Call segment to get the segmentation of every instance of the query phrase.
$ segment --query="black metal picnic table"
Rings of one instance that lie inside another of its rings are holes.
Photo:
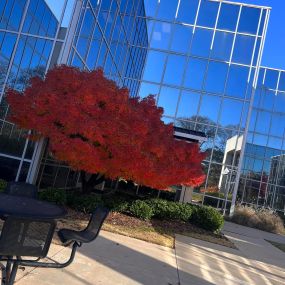
[[[8,195],[9,194],[0,194],[0,216],[4,221],[0,239],[0,260],[6,261],[6,265],[2,265],[2,285],[9,285],[14,283],[14,281],[18,267],[19,261],[25,256],[40,258],[45,257],[48,251],[55,228],[55,220],[61,218],[66,215],[66,210],[54,204],[32,198]]]

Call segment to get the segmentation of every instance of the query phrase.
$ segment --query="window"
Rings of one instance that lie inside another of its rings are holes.
[[[216,21],[219,4],[220,3],[215,2],[211,2],[207,0],[202,0],[201,3],[199,11],[199,13],[197,21],[197,25],[202,26],[210,27],[214,27]]]
[[[237,23],[239,11],[240,7],[238,5],[234,5],[230,4],[222,3],[218,21],[217,26],[218,29],[222,29],[231,31],[235,31]]]
[[[190,58],[188,64],[185,76],[184,82],[184,86],[190,88],[199,90],[203,88],[202,87],[205,75],[207,65],[207,61],[193,58]]]
[[[154,27],[152,34],[152,38],[150,43],[150,47],[160,49],[168,49],[171,36],[172,26],[170,23],[162,22],[155,22]]]
[[[194,24],[196,16],[199,0],[180,0],[180,4],[177,19],[177,21],[184,22],[182,23]]]
[[[258,132],[266,134],[269,132],[270,122],[270,117],[271,117],[269,112],[264,112],[260,111],[262,112],[258,112],[256,124],[255,130]]]
[[[166,54],[164,53],[159,52],[155,51],[149,51],[145,67],[145,70],[143,78],[144,80],[156,82],[160,82],[161,80],[162,75],[164,67],[166,56]]]
[[[170,20],[170,21],[174,20],[178,3],[178,0],[171,0],[173,1],[165,0],[160,0],[157,16],[156,18],[166,20]]]
[[[275,98],[274,107],[274,111],[276,112],[280,112],[285,113],[285,93],[281,92],[278,92],[276,97]]]
[[[220,119],[220,124],[225,127],[231,126],[239,126],[242,112],[243,104],[244,103],[236,100],[228,99],[224,99],[222,106],[221,118]]]
[[[162,87],[160,93],[158,101],[158,106],[163,107],[164,109],[164,115],[173,116],[175,115],[178,99],[179,94],[179,90],[177,89],[166,87]]]
[[[258,25],[261,11],[261,9],[243,6],[241,12],[239,23],[238,32],[254,34],[258,33],[257,32]]]
[[[145,4],[145,12],[147,17],[154,17],[157,9],[158,3],[158,1],[156,0],[144,0]]]
[[[255,37],[243,35],[237,35],[236,37],[235,46],[234,50],[233,57],[232,61],[237,63],[250,64],[252,58],[255,40]]]
[[[175,25],[173,35],[172,37],[171,50],[180,53],[188,53],[190,48],[190,45],[192,37],[193,28],[188,26],[179,25]]]
[[[223,63],[215,62],[210,62],[209,64],[206,82],[205,89],[206,91],[218,93],[223,93],[225,85],[226,76],[227,76],[228,65]]]
[[[213,49],[211,53],[211,58],[222,60],[229,61],[231,53],[233,43],[234,35],[230,33],[216,31],[215,36],[214,42]]]
[[[278,89],[281,91],[285,91],[285,72],[281,72],[280,77]]]
[[[186,57],[182,56],[174,55],[169,55],[168,58],[165,72],[163,82],[168,84],[179,85],[181,84],[183,78],[186,60]]]
[[[266,74],[264,84],[266,88],[273,89],[277,89],[277,83],[279,74],[280,73],[276,70],[267,69],[266,72]]]
[[[143,82],[142,82],[140,86],[139,97],[144,98],[150,95],[155,95],[156,98],[159,91],[159,85],[151,84]]]
[[[248,80],[249,68],[247,67],[235,65],[231,65],[230,67],[229,74],[227,82],[226,93],[229,96],[241,98],[245,98],[246,91],[248,83]]]
[[[193,38],[191,50],[191,54],[193,55],[207,57],[209,56],[212,39],[213,35],[213,31],[211,30],[204,29],[200,28],[197,28],[194,33]]]
[[[203,98],[202,99],[199,114],[199,116],[205,117],[211,121],[216,122],[217,122],[218,116],[219,113],[221,100],[220,97],[216,96],[205,95],[201,97]]]
[[[198,111],[198,107],[200,99],[200,95],[199,93],[184,91],[181,94],[180,100],[179,102],[177,114],[177,118],[190,118],[197,115]]]

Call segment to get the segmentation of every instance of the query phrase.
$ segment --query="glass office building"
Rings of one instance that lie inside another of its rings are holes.
[[[285,71],[261,67],[254,99],[246,143],[244,159],[242,166],[241,177],[239,185],[238,198],[241,202],[263,206],[269,206],[277,210],[284,212],[285,208],[285,122]]]
[[[4,95],[5,87],[9,86],[17,89],[22,90],[31,76],[36,75],[43,76],[52,60],[53,51],[57,41],[56,39],[59,28],[58,21],[55,17],[46,3],[42,0],[0,0],[0,7],[0,93],[0,178],[8,180],[14,180],[25,181],[28,177],[29,170],[33,159],[35,144],[26,139],[27,131],[22,130],[7,120],[7,116],[9,111]]]
[[[64,36],[42,34],[24,30],[20,24],[16,31],[17,36],[31,36],[53,43],[62,41],[63,46],[56,61],[89,70],[99,67],[103,68],[106,75],[117,82],[119,86],[127,86],[130,90],[130,96],[144,97],[150,94],[155,94],[158,105],[164,108],[164,121],[197,133],[202,133],[207,139],[201,143],[201,149],[207,153],[207,159],[202,163],[207,176],[205,184],[194,190],[200,194],[200,201],[205,204],[213,196],[215,206],[221,207],[221,203],[214,197],[218,191],[223,198],[230,200],[237,195],[238,200],[247,203],[272,206],[280,210],[284,210],[283,187],[284,158],[283,153],[283,134],[285,126],[276,127],[276,120],[282,116],[282,104],[276,102],[284,97],[284,72],[261,67],[262,54],[271,8],[224,1],[208,0],[83,0],[74,2],[71,12],[71,21]],[[29,179],[29,164],[39,151],[33,153],[32,144],[23,139],[22,143],[25,153],[30,149],[30,158],[20,150],[16,155],[7,153],[7,143],[0,143],[0,166],[12,177],[0,173],[0,178],[35,180],[35,171]],[[78,180],[78,175],[66,166],[55,161],[46,148],[38,173],[37,182],[40,187],[52,186],[59,187],[73,186]],[[6,56],[8,65],[12,65],[16,58],[11,47],[12,52]],[[6,161],[12,155],[16,163],[9,165]],[[0,30],[7,34],[9,29],[9,19],[7,25]],[[24,164],[28,176],[20,176]],[[24,2],[8,0],[10,6]],[[8,83],[9,70],[3,84]],[[5,12],[0,5],[0,17]],[[49,67],[49,58],[44,66]],[[29,55],[30,60],[34,61],[34,56]],[[55,25],[55,30],[58,25],[58,20]]]
[[[147,55],[148,37],[144,1],[139,0],[120,1],[116,0],[90,1],[85,0],[83,1],[78,1],[73,12],[73,17],[72,22],[67,33],[66,44],[62,55],[59,59],[59,62],[78,67],[87,70],[91,70],[99,67],[103,68],[105,75],[116,82],[120,86],[127,86],[132,97],[137,95]],[[59,164],[52,156],[47,148],[41,163],[37,183],[41,187],[51,186],[56,187],[72,187],[78,182],[78,174],[64,164]]]

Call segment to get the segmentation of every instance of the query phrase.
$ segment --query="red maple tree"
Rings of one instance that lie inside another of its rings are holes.
[[[10,119],[22,128],[34,130],[39,135],[49,139],[49,146],[55,158],[68,164],[72,169],[81,171],[83,184],[83,188],[87,191],[94,186],[95,181],[100,182],[106,178],[114,179],[119,177],[134,181],[139,184],[163,190],[172,185],[200,185],[204,180],[204,176],[201,166],[204,154],[200,152],[197,144],[190,144],[183,141],[178,141],[173,138],[173,124],[165,125],[161,118],[164,110],[156,106],[154,97],[150,96],[144,99],[130,98],[128,90],[124,88],[120,88],[112,81],[104,77],[103,71],[99,69],[91,72],[83,71],[73,67],[59,66],[48,72],[44,80],[38,77],[32,78],[27,88],[22,93],[11,89],[7,91],[7,100],[11,107]],[[92,173],[90,178],[87,182],[85,173]]]

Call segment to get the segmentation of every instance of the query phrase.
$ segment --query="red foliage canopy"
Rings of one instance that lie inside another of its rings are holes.
[[[163,109],[156,107],[153,95],[143,99],[135,98],[129,98],[129,94],[127,89],[117,87],[115,83],[105,78],[101,69],[90,72],[82,71],[72,67],[62,66],[49,71],[44,80],[37,78],[32,79],[29,86],[22,92],[7,90],[7,98],[12,110],[10,119],[22,128],[34,130],[44,137],[49,138],[50,147],[55,158],[65,162],[76,170],[81,170],[91,173],[101,173],[110,178],[122,177],[140,184],[160,189],[164,189],[171,185],[200,185],[204,179],[201,164],[205,154],[200,153],[198,144],[189,144],[183,141],[178,141],[173,138],[173,124],[165,125],[161,119]]]

